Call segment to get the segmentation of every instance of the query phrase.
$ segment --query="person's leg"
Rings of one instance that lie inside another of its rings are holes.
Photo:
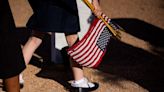
[[[32,36],[31,36],[23,47],[22,50],[25,62],[26,65],[28,65],[31,59],[33,54],[38,47],[39,47],[42,42],[43,36],[44,38],[44,33],[43,32],[33,31],[32,32]],[[22,72],[19,76],[19,79],[21,87],[23,87],[24,82]]]
[[[20,92],[19,78],[18,74],[17,76],[12,77],[10,78],[4,79],[5,88],[7,92]]]
[[[31,60],[32,56],[35,51],[40,45],[42,43],[42,39],[35,37],[30,37],[26,43],[23,47],[23,49],[22,49],[25,61],[26,65],[29,64],[30,60]]]
[[[71,86],[77,89],[76,91],[79,92],[87,92],[95,90],[98,88],[98,83],[94,83],[90,82],[84,77],[83,69],[84,68],[75,62],[71,60],[73,59],[70,59],[71,66],[73,74],[74,80],[71,85],[73,85]],[[66,35],[66,40],[68,44],[69,47],[73,46],[79,39],[77,34],[73,34],[69,35]]]
[[[23,47],[22,49],[24,58],[25,60],[26,65],[29,64],[30,60],[31,60],[32,56],[35,51],[40,45],[42,43],[42,39],[44,38],[45,33],[43,32],[38,32],[40,31],[33,30],[31,36]]]
[[[84,77],[83,72],[83,70],[81,66],[74,62],[70,62],[71,64],[72,69],[74,78],[74,80],[79,80],[83,78]],[[68,44],[69,48],[70,47],[78,40],[78,35],[76,34],[72,34],[74,35],[68,35],[66,36],[66,40]]]
[[[28,65],[31,59],[33,54],[38,47],[39,47],[42,42],[42,40],[40,38],[34,37],[33,36],[29,38],[25,45],[24,45],[22,50],[25,62],[26,65]],[[21,88],[22,88],[24,83],[23,75],[22,72],[19,76],[19,80]]]

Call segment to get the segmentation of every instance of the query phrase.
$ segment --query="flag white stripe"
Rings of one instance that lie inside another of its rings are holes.
[[[95,52],[91,55],[90,56],[88,59],[89,60],[83,60],[88,62],[82,62],[83,65],[89,65],[86,63],[89,63],[93,61],[92,59],[94,59],[94,58],[97,54],[98,53],[100,52],[100,49],[96,46]]]
[[[88,67],[92,67],[98,62],[101,57],[103,53],[103,51],[101,51],[99,55],[95,61],[91,63]]]
[[[88,59],[92,56],[96,49],[95,50],[95,45],[92,45],[92,48],[88,50],[90,51],[86,52],[87,53],[80,56],[82,58],[75,58],[77,62],[78,61],[79,62],[83,60],[87,57],[87,59]],[[92,53],[91,54],[91,52],[92,52]]]
[[[76,58],[76,61],[80,62],[81,61],[81,62],[87,61],[89,59],[89,57],[91,57],[93,53],[94,54],[94,52],[91,51],[97,50],[95,48],[91,48],[81,55],[80,55],[80,58],[78,59]],[[97,38],[95,38],[96,40],[94,41],[94,43],[92,44],[92,47],[96,46],[97,48],[96,44],[98,39],[98,40],[102,32],[104,30],[105,26],[103,26],[103,27],[98,35]],[[92,54],[89,53],[92,52]],[[81,60],[84,60],[84,61],[81,61]],[[80,52],[81,54],[82,52]],[[87,59],[87,60],[84,59]],[[88,54],[89,54],[89,55]],[[87,58],[86,57],[87,57]]]
[[[98,49],[95,54],[94,54],[92,58],[89,59],[92,59],[88,61],[86,60],[85,60],[81,62],[79,62],[79,64],[83,64],[84,66],[84,63],[88,62],[92,62],[96,57],[98,53],[100,50],[101,49]]]
[[[94,43],[94,40],[95,39],[97,34],[98,34],[98,30],[95,35],[93,35],[95,37],[92,39],[90,38],[90,39],[88,39],[89,41],[87,41],[88,43],[86,43],[73,54],[73,53],[70,55],[75,56],[75,59],[78,58],[78,56],[81,56],[84,53],[88,51],[88,49],[91,49],[89,48]],[[80,54],[79,54],[80,51]],[[91,39],[91,41],[90,40]],[[88,43],[89,43],[89,44]],[[78,54],[78,55],[77,55]]]
[[[75,60],[78,62],[82,62],[82,63],[91,59],[97,50],[98,49],[96,45],[95,48],[94,48],[92,53],[86,58],[84,60],[82,59]],[[90,51],[92,51],[91,49]]]
[[[82,65],[87,66],[90,64],[99,60],[99,58],[97,57],[101,56],[101,52],[102,52],[99,48],[98,50],[94,56],[91,60],[84,64]]]
[[[100,27],[98,26],[102,26],[103,22],[102,24],[102,21],[98,21],[99,24],[97,25],[96,26],[93,30],[93,32],[91,32],[90,36],[87,38],[86,39],[83,43],[79,44],[79,46],[73,49],[75,50],[75,51],[71,53],[68,53],[72,56],[78,53],[79,51],[80,53],[80,49],[81,50],[86,46],[86,42],[87,44],[89,40],[88,40],[96,31],[97,33],[96,29]],[[82,46],[81,47],[81,45],[82,45]]]
[[[88,44],[92,36],[94,36],[94,38],[96,38],[96,36],[98,34],[99,31],[102,28],[102,26],[104,26],[104,24],[103,23],[100,24],[100,27],[98,28],[98,30],[96,30],[96,28],[93,30],[94,31],[97,33],[94,35],[94,32],[92,32],[92,35],[89,36],[89,37],[86,41],[79,49],[76,49],[76,51],[74,51],[75,52],[70,54],[72,56],[79,53],[78,52],[80,52],[79,56],[81,56],[81,54],[82,54],[89,49],[85,47],[89,47],[90,45],[88,46]],[[92,42],[94,39],[91,40]],[[81,52],[82,49],[83,51]],[[85,50],[83,50],[85,48]],[[77,56],[75,58],[77,58]],[[83,53],[82,52],[83,52]]]
[[[105,27],[105,25],[99,30],[101,31],[97,30],[97,34],[93,37],[95,38],[90,38],[92,39],[89,44],[90,45],[88,45],[84,48],[86,49],[81,52],[79,53],[81,54],[75,55],[77,56],[73,57],[79,61],[77,58],[78,58],[81,60],[85,58],[87,55],[88,57],[89,52],[91,52],[93,48],[96,44],[98,39],[101,34],[101,33]],[[82,55],[83,57],[81,57]],[[79,58],[80,56],[81,58]],[[90,46],[91,46],[91,47],[90,48]]]
[[[96,33],[96,29],[102,24],[103,24],[102,20],[99,20],[94,28],[94,29],[89,36],[93,35],[94,33],[95,31]],[[76,49],[81,48],[81,45],[85,42],[87,41],[85,40],[84,42],[79,44],[80,45],[73,49],[76,50],[78,50]],[[89,38],[85,38],[87,39]]]

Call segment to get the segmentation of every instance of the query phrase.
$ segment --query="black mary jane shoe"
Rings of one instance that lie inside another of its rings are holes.
[[[72,87],[70,92],[90,92],[95,90],[98,89],[99,85],[99,84],[94,82],[93,84],[96,86],[92,87],[85,88],[81,87]]]

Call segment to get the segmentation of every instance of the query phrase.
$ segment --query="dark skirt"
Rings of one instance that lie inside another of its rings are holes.
[[[19,41],[19,39],[17,37],[17,33],[13,31],[16,29],[14,24],[13,17],[12,17],[10,8],[8,2],[8,0],[0,0],[0,78],[4,79],[7,78],[15,76],[20,74],[25,68],[26,67],[25,64],[21,48]]]
[[[20,74],[25,68],[26,67],[25,64],[21,48],[18,40],[16,36],[16,33],[0,33],[0,78],[7,78],[15,76]]]
[[[33,7],[34,13],[29,20],[27,24],[27,27],[30,29],[32,29],[43,32],[52,32],[69,33],[76,33],[80,31],[79,19],[77,7],[76,0],[40,0],[36,0],[39,1],[36,6],[38,7]],[[33,6],[35,5],[30,4]],[[35,3],[36,5],[36,2]]]

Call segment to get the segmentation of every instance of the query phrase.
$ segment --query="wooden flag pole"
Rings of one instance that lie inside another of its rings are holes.
[[[114,30],[106,21],[101,15],[97,17],[100,18],[106,25],[110,30],[115,37],[120,39],[121,37],[119,32]],[[84,3],[90,8],[93,13],[94,10],[94,6],[87,0],[83,0]]]

